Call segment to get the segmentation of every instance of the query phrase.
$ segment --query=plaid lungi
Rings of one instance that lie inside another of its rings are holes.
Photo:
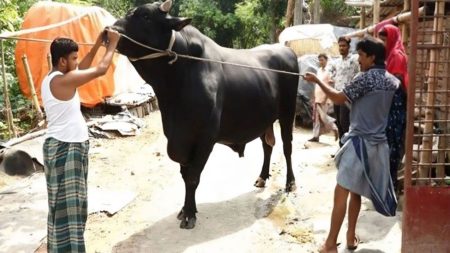
[[[47,229],[47,248],[49,253],[64,252],[85,252],[84,235],[85,226],[87,218],[87,187],[88,159],[89,141],[78,143],[68,143],[60,141],[50,137],[46,139],[43,147],[46,181],[47,181],[48,201],[49,207]]]

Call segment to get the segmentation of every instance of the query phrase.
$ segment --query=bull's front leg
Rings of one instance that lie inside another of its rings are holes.
[[[200,182],[200,176],[202,171],[213,148],[214,144],[204,145],[199,144],[198,146],[203,147],[196,150],[194,158],[190,164],[185,166],[180,166],[181,172],[185,185],[185,199],[183,207],[177,216],[180,221],[181,219],[180,228],[185,229],[190,229],[194,228],[197,220],[196,215],[197,211],[195,195],[196,194],[196,190]]]
[[[201,171],[196,173],[193,168],[188,167],[190,166],[180,166],[180,171],[185,184],[185,199],[183,207],[178,214],[177,217],[181,222],[180,224],[180,228],[185,229],[191,229],[195,227],[197,210],[196,206],[196,202],[195,198],[196,190],[199,184]]]

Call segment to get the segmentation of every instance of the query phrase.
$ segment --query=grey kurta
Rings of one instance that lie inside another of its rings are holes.
[[[362,73],[353,80],[350,85],[345,88],[344,92],[351,106],[350,119],[350,127],[349,131],[343,138],[344,145],[338,152],[335,158],[335,162],[338,169],[337,182],[339,185],[350,191],[371,199],[377,211],[384,215],[395,215],[395,211],[397,203],[390,175],[389,164],[389,150],[385,133],[388,115],[394,93],[399,84],[398,80],[382,68],[377,67]]]

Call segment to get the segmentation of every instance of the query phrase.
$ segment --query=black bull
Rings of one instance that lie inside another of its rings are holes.
[[[185,203],[178,216],[181,221],[180,228],[194,228],[196,220],[196,208],[195,193],[200,180],[200,175],[215,144],[220,143],[230,147],[242,156],[246,143],[260,137],[263,145],[264,160],[261,172],[255,186],[264,187],[265,180],[269,178],[270,159],[274,142],[272,126],[275,120],[279,120],[287,169],[286,191],[293,191],[296,187],[291,162],[293,124],[295,111],[298,76],[294,75],[239,67],[225,64],[188,59],[180,57],[172,64],[167,63],[174,58],[168,55],[152,59],[134,60],[133,65],[143,79],[153,87],[159,103],[164,133],[168,140],[167,151],[170,158],[180,164],[180,169],[185,185]],[[298,66],[296,55],[289,48],[274,45],[248,50],[238,50],[221,47],[189,24],[191,19],[173,17],[168,14],[171,2],[147,4],[131,10],[125,17],[117,21],[112,28],[122,34],[117,50],[131,59],[145,56],[156,52],[132,42],[129,38],[153,48],[167,49],[172,36],[174,36],[173,51],[181,55],[187,55],[214,60],[298,73]]]

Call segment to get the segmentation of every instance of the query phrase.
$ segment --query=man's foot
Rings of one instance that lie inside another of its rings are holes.
[[[47,244],[48,243],[42,242],[40,246],[33,252],[35,253],[47,253]]]
[[[310,142],[319,142],[319,138],[318,137],[314,137],[308,140]]]
[[[330,247],[326,246],[326,244],[322,245],[318,251],[320,253],[338,253],[337,249],[337,245],[333,246],[335,247]]]
[[[352,243],[350,239],[350,243],[348,240],[347,243],[347,249],[352,251],[357,249],[358,245],[359,245],[360,241],[359,237],[356,235],[353,240],[353,241]]]

